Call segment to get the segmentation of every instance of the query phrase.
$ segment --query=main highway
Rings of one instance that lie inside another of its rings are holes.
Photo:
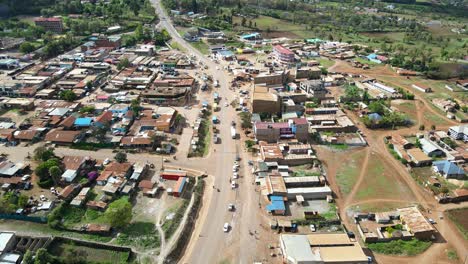
[[[258,227],[259,223],[258,210],[258,200],[247,163],[248,158],[246,152],[242,150],[242,143],[239,139],[235,140],[231,138],[230,129],[231,121],[236,121],[237,114],[232,107],[223,107],[225,102],[231,102],[235,97],[235,93],[229,89],[229,75],[221,69],[221,67],[192,46],[182,38],[174,27],[161,5],[160,0],[151,0],[160,21],[158,28],[164,28],[171,36],[173,40],[190,54],[195,56],[202,64],[208,67],[208,71],[221,86],[217,89],[222,99],[220,104],[221,111],[215,113],[221,121],[219,125],[221,144],[211,144],[210,153],[206,158],[197,160],[204,165],[208,174],[213,176],[213,186],[207,186],[207,191],[211,193],[211,198],[205,201],[203,206],[207,206],[205,214],[201,214],[196,224],[195,233],[200,234],[191,240],[183,258],[183,263],[197,264],[214,263],[226,260],[232,263],[250,263],[254,261],[257,244],[255,237],[251,235],[250,231]],[[237,180],[239,188],[231,189],[230,180],[233,174],[232,168],[237,153],[241,158],[241,178]],[[232,227],[228,233],[223,232],[223,226],[226,221]],[[228,206],[232,202],[236,207],[235,212],[228,212]]]

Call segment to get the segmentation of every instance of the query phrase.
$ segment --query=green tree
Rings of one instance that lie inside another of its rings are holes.
[[[34,255],[32,251],[28,250],[27,250],[23,257],[22,263],[27,264],[34,264]]]
[[[18,201],[17,201],[19,209],[20,208],[24,208],[28,203],[29,197],[25,195],[22,194],[18,196]]]
[[[20,46],[19,48],[20,52],[25,53],[25,54],[33,52],[35,50],[35,46],[32,43],[28,42],[23,42]]]
[[[117,152],[114,158],[117,162],[122,163],[126,162],[127,160],[127,154],[123,152]]]
[[[71,90],[63,90],[59,95],[60,99],[71,102],[75,101],[77,99],[77,95]]]
[[[78,111],[83,114],[93,113],[95,110],[95,106],[91,105],[88,105],[83,107]]]
[[[420,132],[421,131],[424,131],[425,129],[425,125],[423,124],[422,123],[419,127]]]
[[[370,103],[368,107],[369,111],[373,113],[383,114],[385,109],[383,103],[382,103],[378,101],[374,101]]]
[[[62,174],[62,170],[57,166],[53,166],[49,168],[49,171],[48,171],[51,178],[54,182],[55,185],[57,185],[60,179],[60,177]]]
[[[51,147],[49,148],[42,146],[38,147],[34,150],[34,159],[37,161],[46,161],[54,157],[56,157],[54,152],[54,148]]]
[[[138,116],[140,112],[141,108],[139,100],[135,99],[134,98],[131,102],[130,107],[133,112],[134,112],[134,116]]]
[[[112,227],[120,228],[125,226],[129,224],[132,218],[132,207],[130,203],[126,197],[123,197],[111,203],[108,208],[105,212],[105,216],[106,218],[109,222]]]
[[[54,257],[48,253],[46,249],[45,248],[41,248],[37,250],[35,257],[34,264],[47,264],[54,263],[55,261]]]
[[[129,62],[128,58],[123,58],[122,61],[121,59],[117,65],[117,69],[120,70],[124,69],[130,66],[130,62]]]

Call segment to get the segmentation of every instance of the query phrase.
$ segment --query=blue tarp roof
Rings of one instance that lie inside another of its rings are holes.
[[[255,37],[259,36],[259,33],[256,32],[254,33],[243,35],[241,37],[242,39],[246,39]]]
[[[376,59],[377,58],[377,54],[371,53],[373,54],[370,54],[366,57],[369,59]]]
[[[437,161],[433,162],[433,165],[437,167],[438,171],[440,171],[447,175],[451,175],[464,174],[464,170],[455,164],[451,162],[446,160],[441,160],[443,161]]]
[[[84,118],[78,118],[75,120],[74,125],[79,126],[90,126],[92,122],[92,118],[86,117]]]
[[[217,54],[221,54],[219,55],[227,57],[229,56],[233,56],[234,54],[232,51],[228,50],[221,50],[217,52],[219,53]]]
[[[285,205],[283,200],[273,200],[270,204],[266,206],[266,210],[270,212],[273,211],[281,210],[284,211],[285,209]]]
[[[270,196],[270,201],[284,201],[284,198],[281,196]]]
[[[212,119],[213,120],[217,120],[217,116],[213,116]]]

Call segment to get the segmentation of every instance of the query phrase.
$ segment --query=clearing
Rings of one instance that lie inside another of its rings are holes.
[[[363,162],[365,155],[365,151],[364,149],[347,156],[341,162],[345,165],[339,167],[336,174],[336,179],[341,192],[345,196],[350,193],[351,190],[354,185],[355,184],[360,173],[361,166]]]
[[[464,208],[458,209],[456,209],[448,211],[447,212],[450,219],[455,225],[463,236],[465,240],[468,240],[468,207]]]

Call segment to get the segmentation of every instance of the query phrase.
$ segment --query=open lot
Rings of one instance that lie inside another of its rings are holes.
[[[252,19],[252,24],[256,26],[257,30],[262,31],[262,35],[266,37],[272,38],[277,37],[300,38],[311,37],[313,33],[306,29],[304,25],[295,24],[287,21],[266,16],[259,16],[258,18]],[[234,17],[233,22],[241,26],[241,17]],[[243,28],[242,26],[237,29]]]
[[[341,192],[345,197],[349,193],[356,182],[360,172],[363,161],[365,156],[365,150],[361,150],[345,157],[342,161],[343,166],[340,166],[337,171],[336,176],[337,182]]]
[[[394,170],[387,164],[384,161],[381,157],[373,153],[369,156],[369,162],[366,171],[365,177],[356,194],[356,200],[387,199],[392,199],[411,200],[415,197],[411,194],[411,190],[407,187],[405,183],[401,182],[395,174]]]

